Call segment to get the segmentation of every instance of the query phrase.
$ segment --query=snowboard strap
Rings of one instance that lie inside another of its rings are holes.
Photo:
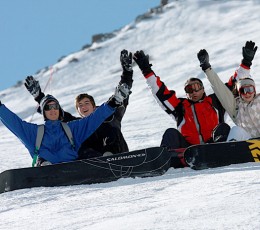
[[[39,125],[37,131],[36,141],[35,146],[34,154],[33,158],[32,167],[34,167],[36,163],[38,157],[38,153],[39,149],[40,148],[44,133],[44,125]]]
[[[44,133],[44,125],[38,125],[36,140],[34,154],[33,158],[32,167],[34,167],[36,163],[38,157],[38,153],[41,145]],[[70,142],[70,143],[74,150],[75,148],[75,146],[72,133],[69,127],[66,122],[61,122],[62,127],[64,131]]]
[[[73,148],[74,150],[75,148],[75,146],[72,133],[70,128],[69,127],[67,123],[63,122],[61,122],[63,129],[66,134],[66,135],[68,138]]]

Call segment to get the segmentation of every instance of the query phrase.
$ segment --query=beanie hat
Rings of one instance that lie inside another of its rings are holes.
[[[44,110],[45,105],[52,101],[53,101],[58,104],[59,104],[60,109],[59,110],[60,113],[59,116],[60,121],[64,116],[64,112],[61,108],[59,102],[56,98],[51,95],[50,96],[49,94],[45,96],[41,99],[40,104],[40,109],[44,117],[44,120],[46,120],[46,118]]]
[[[251,78],[241,78],[243,79],[239,79],[236,84],[238,92],[239,90],[242,86],[248,85],[251,85],[255,87],[255,83],[253,79]]]
[[[185,87],[191,83],[189,82],[198,81],[203,87],[203,81],[202,83],[201,79],[193,77],[191,78],[190,78],[185,82],[184,87]]]

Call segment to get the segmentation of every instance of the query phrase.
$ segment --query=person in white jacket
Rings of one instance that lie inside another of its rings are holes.
[[[228,114],[236,125],[231,130],[227,139],[227,141],[235,140],[237,141],[260,137],[260,93],[256,94],[255,84],[254,80],[250,77],[250,67],[255,54],[257,49],[254,42],[250,41],[247,41],[245,47],[243,47],[242,52],[243,56],[242,63],[239,68],[236,72],[236,78],[234,78],[234,88],[238,95],[234,94],[220,79],[218,75],[213,70],[209,62],[209,55],[205,49],[199,51],[198,56],[202,69],[205,73],[215,93]]]

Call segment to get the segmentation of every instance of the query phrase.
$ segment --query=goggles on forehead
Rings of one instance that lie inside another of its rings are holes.
[[[239,89],[239,93],[243,95],[250,94],[256,93],[255,92],[255,87],[252,85],[246,85],[248,86],[243,86]]]
[[[194,83],[193,83],[186,85],[184,89],[186,93],[190,94],[194,92],[197,92],[203,89],[203,85],[200,83],[196,82]]]
[[[50,111],[51,109],[58,110],[60,107],[58,103],[54,103],[56,104],[48,104],[44,106],[44,110],[46,111]]]

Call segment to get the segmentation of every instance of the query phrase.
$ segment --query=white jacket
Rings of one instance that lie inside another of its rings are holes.
[[[209,68],[205,72],[207,77],[210,82],[211,86],[221,103],[224,108],[236,125],[243,128],[250,134],[252,138],[260,137],[260,94],[256,94],[255,98],[249,103],[245,102],[240,96],[235,98],[232,92],[225,85],[220,79],[218,75],[214,71],[213,69]],[[250,76],[249,74],[250,70],[245,69],[240,66],[237,72],[244,76]]]

